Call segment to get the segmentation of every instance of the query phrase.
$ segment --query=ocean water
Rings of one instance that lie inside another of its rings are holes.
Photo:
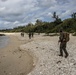
[[[0,48],[1,48],[5,47],[8,43],[9,39],[7,36],[0,36]]]

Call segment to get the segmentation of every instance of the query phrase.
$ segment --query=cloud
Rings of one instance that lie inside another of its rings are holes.
[[[20,22],[16,21],[12,24],[20,24],[18,23]]]
[[[7,21],[3,23],[6,25],[10,24],[10,22],[7,22]]]
[[[38,0],[38,4],[36,4],[40,7],[47,8],[54,5],[55,3],[56,5],[56,0],[43,0],[45,1],[41,0]]]
[[[1,7],[0,10],[0,12],[5,10],[5,7]]]
[[[41,19],[43,21],[51,21],[53,20],[52,17],[53,12],[56,11],[60,18],[63,19],[69,18],[72,13],[75,12],[76,12],[76,6],[75,8],[76,2],[76,0],[0,0],[0,28],[12,28],[20,25],[24,25],[30,22],[35,23],[36,19]]]
[[[8,1],[6,0],[0,0],[3,2]]]

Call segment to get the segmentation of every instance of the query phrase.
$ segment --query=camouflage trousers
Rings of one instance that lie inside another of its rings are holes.
[[[67,42],[61,42],[60,45],[60,55],[64,56],[63,55],[63,50],[65,54],[65,56],[68,56],[68,51],[67,53],[66,46]]]

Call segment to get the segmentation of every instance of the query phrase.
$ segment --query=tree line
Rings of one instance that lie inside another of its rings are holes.
[[[24,32],[29,33],[30,32],[43,33],[55,33],[59,32],[59,29],[62,28],[66,31],[69,32],[74,33],[72,32],[76,32],[76,13],[75,12],[71,14],[71,18],[68,18],[62,21],[61,18],[60,19],[56,12],[54,12],[52,18],[54,18],[54,21],[52,22],[47,22],[37,19],[35,23],[36,24],[29,23],[25,26],[19,26],[12,29],[10,29],[0,30],[0,31],[9,32]]]

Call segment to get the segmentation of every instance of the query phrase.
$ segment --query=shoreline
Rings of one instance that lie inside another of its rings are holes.
[[[58,42],[59,36],[42,36],[45,34],[35,35],[34,34],[34,38],[30,39],[28,37],[25,33],[25,35],[26,36],[22,37],[17,33],[18,35],[13,34],[15,35],[13,36],[16,36],[17,39],[16,39],[17,42],[17,40],[21,43],[20,44],[18,42],[17,46],[19,44],[18,49],[13,50],[13,53],[16,57],[17,54],[19,56],[16,58],[22,59],[20,58],[24,57],[23,59],[24,61],[25,57],[24,56],[28,53],[32,58],[33,59],[32,62],[28,63],[33,65],[30,67],[32,67],[30,71],[27,73],[24,71],[23,70],[27,69],[27,70],[29,69],[24,66],[25,62],[21,64],[24,64],[20,66],[23,68],[23,69],[19,70],[19,72],[16,70],[16,74],[17,75],[75,75],[76,73],[76,37],[70,35],[70,40],[67,44],[67,48],[66,48],[69,54],[70,55],[66,58],[64,57],[65,55],[62,57],[57,56],[59,55],[59,46]],[[15,75],[15,74],[12,74],[11,72],[8,74],[7,74],[5,70],[4,73],[6,73],[6,75]],[[12,53],[12,51],[11,50],[7,50],[7,51],[11,51],[10,53]],[[22,70],[22,73],[20,73],[21,70]],[[7,67],[5,64],[3,67],[5,66]],[[5,57],[8,55],[3,56]],[[22,43],[20,42],[23,41]],[[1,57],[1,52],[0,55]],[[13,68],[12,71],[14,70]],[[15,45],[16,43],[15,41]],[[26,51],[27,53],[25,53]],[[25,58],[27,59],[27,57]],[[10,63],[9,65],[11,65]]]
[[[20,49],[20,45],[24,44],[26,41],[27,40],[22,39],[22,36],[21,38],[20,33],[4,33],[5,35],[9,37],[9,41],[7,45],[8,46],[3,47],[5,48],[0,48],[0,74],[3,75],[11,75],[9,74],[14,75],[18,75],[23,74],[24,75],[25,74],[26,75],[34,68],[33,63],[33,58],[25,49],[25,51]]]

